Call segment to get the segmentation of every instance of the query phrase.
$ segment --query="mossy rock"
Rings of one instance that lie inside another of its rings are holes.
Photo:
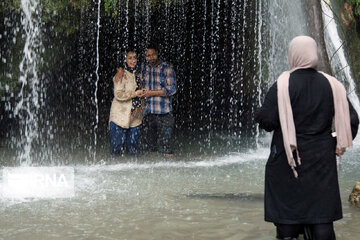
[[[360,207],[360,181],[358,182],[354,185],[354,186],[352,191],[349,197],[349,200],[351,204],[356,206],[359,207]]]

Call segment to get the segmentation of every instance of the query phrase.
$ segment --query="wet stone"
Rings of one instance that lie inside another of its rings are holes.
[[[352,191],[349,197],[349,201],[350,201],[352,205],[354,205],[358,207],[360,207],[360,181],[358,182],[354,185],[354,186]]]

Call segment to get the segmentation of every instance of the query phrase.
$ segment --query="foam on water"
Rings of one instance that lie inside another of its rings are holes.
[[[267,158],[269,150],[266,148],[261,148],[257,150],[250,150],[244,153],[231,153],[225,156],[219,157],[210,156],[203,160],[181,161],[164,161],[143,163],[131,162],[121,163],[112,165],[100,164],[102,165],[80,166],[75,166],[75,179],[74,181],[76,189],[81,191],[84,190],[94,189],[96,183],[100,178],[101,172],[115,172],[136,170],[157,169],[169,169],[210,168],[217,167],[219,168],[230,165],[234,165],[245,164],[253,162],[258,162],[261,166]],[[5,183],[4,176],[1,176],[0,185],[0,201],[4,201],[10,203],[16,203],[41,200],[42,199],[47,199],[55,194],[49,193],[42,195],[36,195],[36,197],[27,198],[27,192],[25,191],[22,197],[19,190],[16,198],[9,198],[4,195],[4,189]],[[29,167],[18,167],[17,170],[29,172]],[[63,193],[65,197],[69,194]],[[34,175],[38,170],[34,170]],[[47,190],[51,192],[51,189]]]
[[[260,160],[265,160],[268,156],[269,151],[268,148],[261,148],[256,150],[250,150],[245,153],[230,153],[226,156],[220,157],[209,156],[206,160],[194,161],[165,161],[146,163],[140,163],[132,162],[122,163],[113,165],[109,165],[101,164],[103,165],[81,166],[75,168],[80,171],[96,171],[113,171],[130,170],[139,169],[162,168],[188,168],[211,167],[219,167],[234,164],[240,164]]]

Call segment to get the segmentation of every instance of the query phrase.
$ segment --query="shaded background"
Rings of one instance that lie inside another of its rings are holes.
[[[143,52],[148,43],[156,42],[160,49],[160,58],[171,63],[176,70],[178,90],[173,99],[174,113],[176,121],[175,143],[179,152],[237,151],[243,148],[256,147],[260,133],[253,121],[254,111],[261,104],[264,94],[277,74],[286,69],[286,45],[288,40],[284,38],[284,43],[275,41],[270,29],[275,27],[270,25],[269,1],[264,0],[194,1],[107,0],[103,1],[78,0],[68,1],[63,0],[45,1],[28,0],[39,4],[38,10],[32,14],[31,20],[34,26],[30,32],[35,32],[29,41],[29,29],[24,22],[24,11],[17,1],[6,0],[1,3],[0,19],[4,23],[0,26],[1,60],[0,145],[16,154],[29,145],[38,151],[30,151],[32,155],[36,154],[37,162],[47,161],[54,155],[67,152],[71,155],[84,148],[90,157],[97,151],[108,151],[108,115],[113,96],[112,78],[123,61],[125,49],[135,47],[141,62],[144,62]],[[18,68],[24,57],[24,45],[30,41],[30,56],[25,63],[24,71]],[[278,63],[272,52],[276,46],[284,62]],[[21,78],[26,78],[27,82],[21,87]],[[35,64],[36,70],[30,71]],[[20,156],[23,160],[29,156]]]

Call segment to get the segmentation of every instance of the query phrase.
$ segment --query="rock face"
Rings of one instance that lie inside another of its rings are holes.
[[[360,207],[360,181],[358,182],[357,182],[353,188],[353,189],[349,197],[349,200],[353,206],[354,204],[355,206]]]
[[[324,26],[322,18],[322,14],[321,1],[317,0],[305,0],[305,4],[308,20],[308,27],[309,35],[314,38],[318,45],[318,55],[319,59],[318,66],[317,70],[323,71],[331,75],[332,75],[332,72],[330,64],[328,55],[326,50],[326,46],[324,38]]]

